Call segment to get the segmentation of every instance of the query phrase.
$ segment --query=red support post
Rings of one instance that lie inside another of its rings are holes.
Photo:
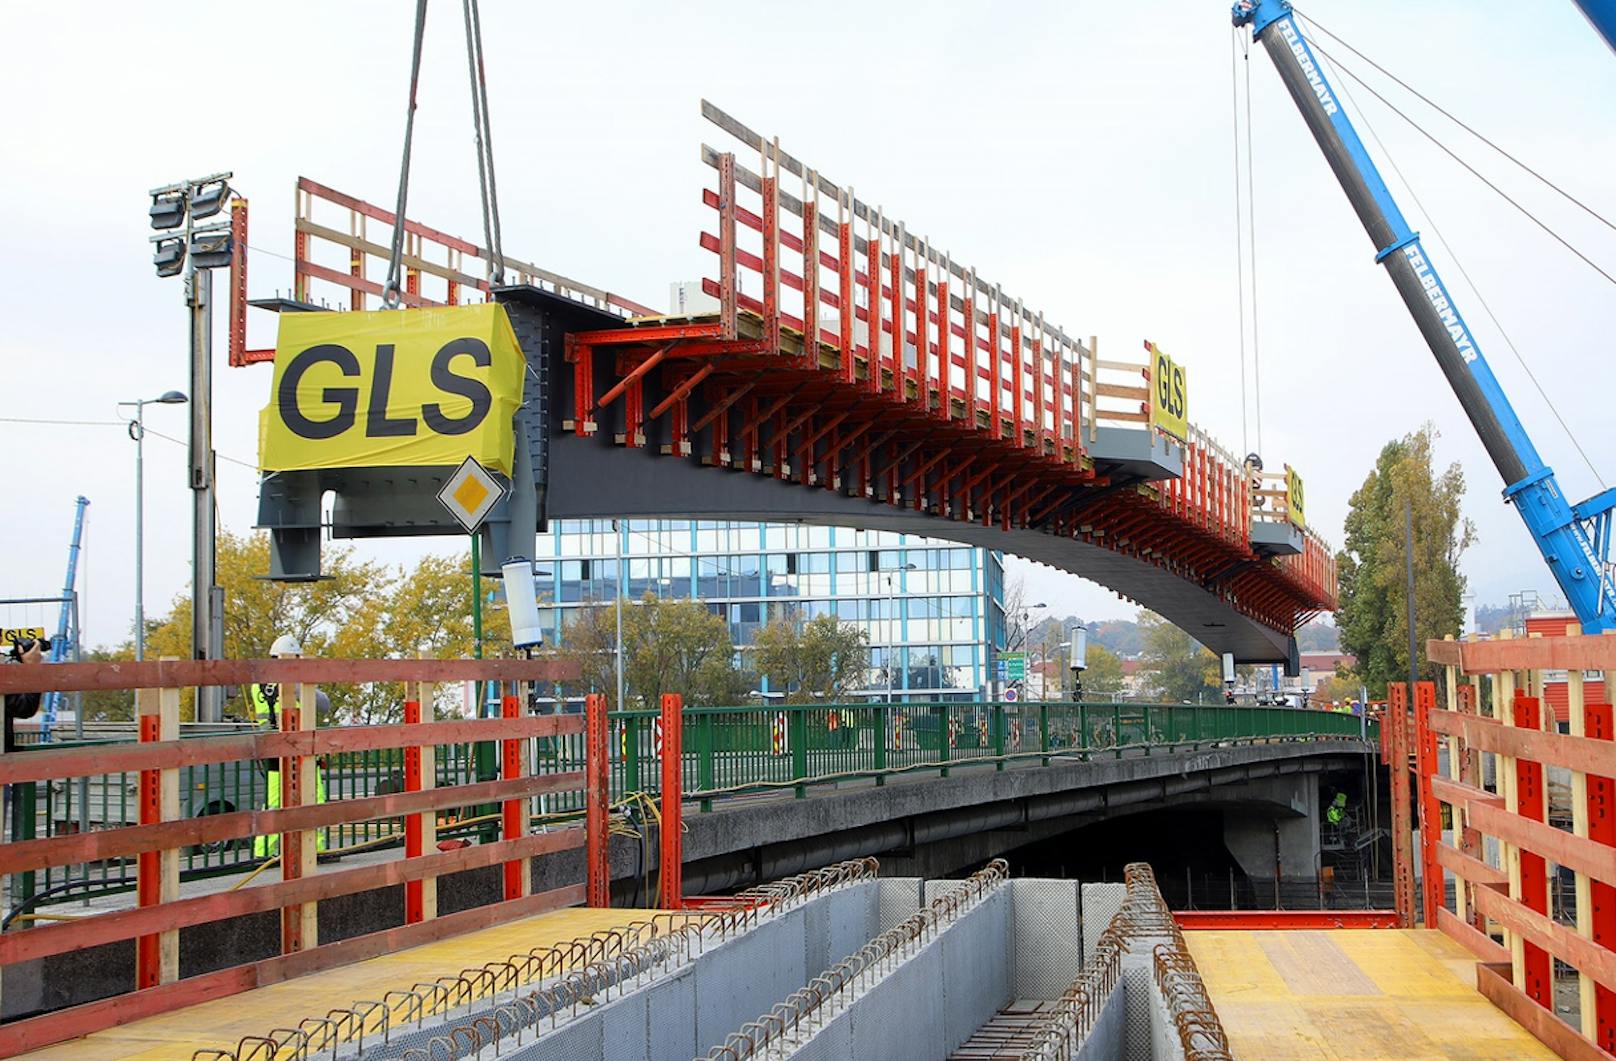
[[[1024,444],[1024,421],[1025,377],[1023,338],[1021,326],[1021,311],[1018,303],[1015,311],[1016,315],[1010,329],[1012,357],[1011,370],[1012,406],[1011,423],[1014,431],[1013,440],[1015,446],[1020,447]]]
[[[952,418],[951,399],[951,311],[948,286],[949,269],[946,259],[937,284],[936,307],[938,326],[938,365],[935,388],[939,398],[938,418],[947,420]]]
[[[1516,814],[1532,821],[1543,822],[1545,817],[1544,769],[1542,763],[1516,758]],[[1544,915],[1548,913],[1547,866],[1544,856],[1523,848],[1519,852],[1521,887],[1520,901],[1523,906]],[[1524,942],[1525,964],[1525,994],[1544,1008],[1553,1009],[1552,963],[1548,952],[1528,940]],[[1540,729],[1540,701],[1517,693],[1513,703],[1514,723],[1517,727],[1533,730]]]
[[[1408,757],[1409,751],[1408,728],[1409,689],[1405,683],[1388,683],[1386,711],[1383,720],[1383,738],[1386,742],[1392,801],[1392,836],[1394,875],[1394,905],[1398,915],[1400,927],[1409,928],[1414,926],[1415,891],[1413,878],[1412,815]]]
[[[1616,848],[1616,779],[1589,774],[1587,778],[1589,834],[1590,840]],[[1590,880],[1593,941],[1608,950],[1616,950],[1616,886],[1597,880]],[[1600,983],[1595,986],[1596,1026],[1592,1037],[1597,1045],[1608,1053],[1616,1054],[1616,992]],[[1585,734],[1589,739],[1610,740],[1616,737],[1611,704],[1585,704]]]
[[[662,695],[660,706],[660,716],[662,735],[661,764],[661,817],[659,839],[660,853],[661,906],[666,909],[677,910],[683,907],[682,884],[682,769],[683,699],[677,692]]]
[[[916,323],[915,327],[917,359],[916,370],[917,396],[922,414],[930,414],[930,387],[931,383],[929,321],[930,316],[928,266],[929,249],[923,241],[917,239],[916,258]]]
[[[524,897],[528,891],[527,859],[517,859],[503,863],[503,898],[508,900]],[[525,799],[509,799],[502,802],[502,839],[515,840],[526,834]],[[516,738],[502,741],[502,779],[509,780],[521,777],[523,773],[522,739]],[[514,695],[504,695],[501,705],[501,718],[518,719],[521,714],[520,699]]]
[[[405,922],[410,925],[425,920],[424,880],[407,880],[404,885],[405,899]],[[418,792],[423,790],[422,747],[408,747],[403,750],[405,792]],[[413,814],[405,816],[405,858],[415,858],[424,855],[424,823],[422,814]],[[419,724],[422,720],[421,702],[418,698],[407,699],[404,704],[404,723],[408,725]],[[414,691],[413,683],[409,688]]]
[[[819,316],[820,290],[820,266],[818,245],[817,176],[810,170],[808,176],[809,186],[802,205],[803,283],[803,362],[806,368],[817,369],[819,365],[820,339]]]
[[[590,907],[603,908],[610,906],[609,840],[609,779],[607,702],[604,694],[589,694],[585,701],[585,766],[587,902]]]
[[[140,908],[161,904],[160,883],[160,853],[156,851],[141,852],[138,857],[137,898]],[[140,936],[136,942],[136,986],[138,990],[159,985],[160,951],[158,934]],[[140,771],[138,815],[140,825],[152,825],[161,821],[160,770],[153,769]],[[160,716],[155,713],[143,713],[139,720],[139,739],[143,744],[161,740]]]
[[[866,265],[867,313],[866,387],[872,393],[878,394],[882,391],[881,354],[883,324],[882,317],[882,294],[883,284],[881,275],[882,259],[881,248],[883,223],[878,214],[866,241],[867,260]]]
[[[1432,790],[1431,782],[1437,771],[1438,755],[1436,732],[1430,727],[1430,714],[1436,707],[1435,683],[1428,681],[1415,682],[1414,715],[1416,735],[1416,758],[1418,766],[1420,839],[1423,891],[1423,920],[1426,928],[1437,928],[1438,910],[1445,906],[1444,872],[1437,859],[1437,851],[1441,838],[1441,807]]]
[[[720,311],[720,339],[733,341],[737,336],[737,299],[738,291],[736,253],[736,193],[735,158],[732,153],[724,153],[719,159]]]
[[[765,176],[762,181],[763,219],[763,318],[764,334],[770,354],[778,353],[780,332],[779,277],[779,222],[777,176]]]
[[[838,240],[838,257],[839,343],[842,379],[850,385],[856,382],[856,368],[854,354],[855,311],[854,306],[854,242],[852,228],[852,204],[850,201],[839,225]]]
[[[892,251],[888,256],[891,288],[891,372],[896,401],[907,401],[907,369],[905,363],[906,331],[906,306],[907,300],[904,289],[905,232],[901,224],[895,227]]]
[[[1002,393],[1000,363],[1001,356],[1000,329],[997,300],[993,310],[988,314],[989,398],[989,417],[991,437],[996,440],[1000,438],[1002,433]]]

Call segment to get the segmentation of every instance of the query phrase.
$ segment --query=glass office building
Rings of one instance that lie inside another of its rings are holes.
[[[615,530],[610,520],[559,521],[537,539],[535,558],[540,594],[555,604],[543,610],[548,645],[565,644],[566,627],[579,610],[616,598],[621,569],[626,597],[696,598],[728,622],[741,669],[753,671],[747,657],[759,630],[773,620],[806,621],[827,613],[866,632],[872,664],[860,697],[885,698],[890,660],[893,698],[901,700],[969,700],[977,698],[990,680],[990,653],[1004,645],[1003,558],[996,552],[913,535],[794,524],[624,519]]]

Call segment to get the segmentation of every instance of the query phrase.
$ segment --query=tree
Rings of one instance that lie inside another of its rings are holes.
[[[1121,694],[1124,687],[1122,661],[1117,655],[1102,645],[1090,643],[1087,648],[1087,668],[1083,673],[1083,697],[1088,700],[1113,698]]]
[[[787,702],[838,701],[865,682],[870,664],[865,632],[849,625],[840,623],[831,615],[821,615],[800,626],[782,618],[771,622],[758,633],[755,650],[758,670],[776,687],[787,692]]]
[[[263,658],[279,635],[293,635],[307,655],[352,658],[414,657],[470,658],[474,645],[471,617],[471,573],[469,556],[427,555],[408,571],[357,560],[351,547],[328,548],[324,558],[325,578],[313,583],[276,583],[261,578],[269,566],[269,536],[259,533],[243,536],[222,532],[217,542],[217,578],[225,590],[224,655],[233,658]],[[396,683],[326,686],[333,713],[319,723],[363,724],[396,721],[402,717],[402,687]],[[191,603],[188,595],[179,595],[168,617],[149,627],[147,657],[190,657]],[[509,651],[509,627],[503,600],[484,601],[485,654],[500,655]],[[457,686],[437,685],[435,715],[451,706]],[[228,710],[239,718],[251,718],[251,708],[241,699]],[[182,694],[182,718],[194,718],[193,694]]]
[[[735,652],[727,623],[698,600],[665,600],[648,594],[641,602],[631,602],[623,613],[623,627],[625,696],[638,699],[641,708],[656,709],[663,693],[679,692],[690,706],[742,702],[751,682],[734,665]],[[581,610],[563,630],[563,655],[577,662],[582,672],[581,684],[591,691],[606,692],[610,703],[615,700],[617,603]]]
[[[1217,692],[1221,677],[1219,658],[1202,646],[1184,631],[1156,614],[1141,610],[1139,622],[1142,633],[1142,669],[1148,676],[1157,693],[1167,702],[1199,702],[1207,692]]]
[[[1384,697],[1388,681],[1407,681],[1409,670],[1408,658],[1406,508],[1413,507],[1415,632],[1422,661],[1424,641],[1461,632],[1465,580],[1457,568],[1461,554],[1474,540],[1474,526],[1460,514],[1465,480],[1456,462],[1437,475],[1433,460],[1436,429],[1428,424],[1415,433],[1385,445],[1364,484],[1351,496],[1344,547],[1337,557],[1340,604],[1336,614],[1342,649],[1358,658],[1358,671],[1373,698]],[[1435,677],[1428,662],[1421,667],[1424,677]]]

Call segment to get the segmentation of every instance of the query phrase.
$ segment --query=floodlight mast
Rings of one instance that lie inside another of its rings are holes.
[[[1240,0],[1231,8],[1235,27],[1250,26],[1253,38],[1262,44],[1376,248],[1376,261],[1383,264],[1504,482],[1504,498],[1517,509],[1586,634],[1616,629],[1616,586],[1609,563],[1613,512],[1616,508],[1616,489],[1608,489],[1577,505],[1568,503],[1551,468],[1542,460],[1415,232],[1406,221],[1303,35],[1289,0]]]
[[[212,377],[211,269],[229,264],[231,239],[227,225],[197,226],[194,221],[217,214],[230,194],[231,172],[222,172],[153,189],[149,217],[152,228],[163,234],[151,237],[157,248],[153,263],[159,276],[184,275],[184,290],[189,319],[190,388],[189,485],[192,492],[193,659],[217,659],[223,656],[223,589],[216,584],[215,459],[211,438]],[[197,694],[196,719],[205,723],[222,720],[221,689],[202,685]]]

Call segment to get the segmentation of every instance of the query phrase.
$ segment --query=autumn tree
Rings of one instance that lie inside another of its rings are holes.
[[[867,639],[865,632],[826,614],[799,625],[787,619],[777,619],[763,628],[757,636],[755,653],[758,671],[769,679],[771,685],[785,692],[788,702],[838,701],[867,681],[869,666]]]
[[[734,648],[727,623],[698,600],[664,600],[648,593],[642,601],[628,602],[622,616],[625,694],[633,706],[654,710],[664,693],[679,692],[689,706],[741,703],[750,683],[734,666]],[[588,691],[605,692],[610,702],[615,700],[617,602],[580,610],[562,631],[562,655],[577,663],[582,673],[580,684]]]
[[[1141,668],[1165,702],[1199,702],[1207,692],[1217,692],[1221,677],[1220,660],[1183,630],[1156,614],[1141,610],[1139,621],[1142,639]]]
[[[1435,428],[1430,425],[1384,446],[1372,471],[1350,499],[1344,546],[1337,559],[1340,605],[1336,613],[1342,650],[1357,657],[1357,673],[1374,697],[1384,697],[1388,681],[1407,681],[1409,670],[1406,513],[1412,509],[1416,637],[1423,677],[1435,678],[1435,670],[1423,660],[1423,642],[1461,632],[1465,580],[1459,570],[1459,558],[1474,539],[1474,527],[1460,512],[1465,480],[1457,462],[1438,473],[1434,459]]]
[[[1101,645],[1090,643],[1087,648],[1087,668],[1083,673],[1083,698],[1089,700],[1113,698],[1121,694],[1124,689],[1122,660],[1116,654]]]

